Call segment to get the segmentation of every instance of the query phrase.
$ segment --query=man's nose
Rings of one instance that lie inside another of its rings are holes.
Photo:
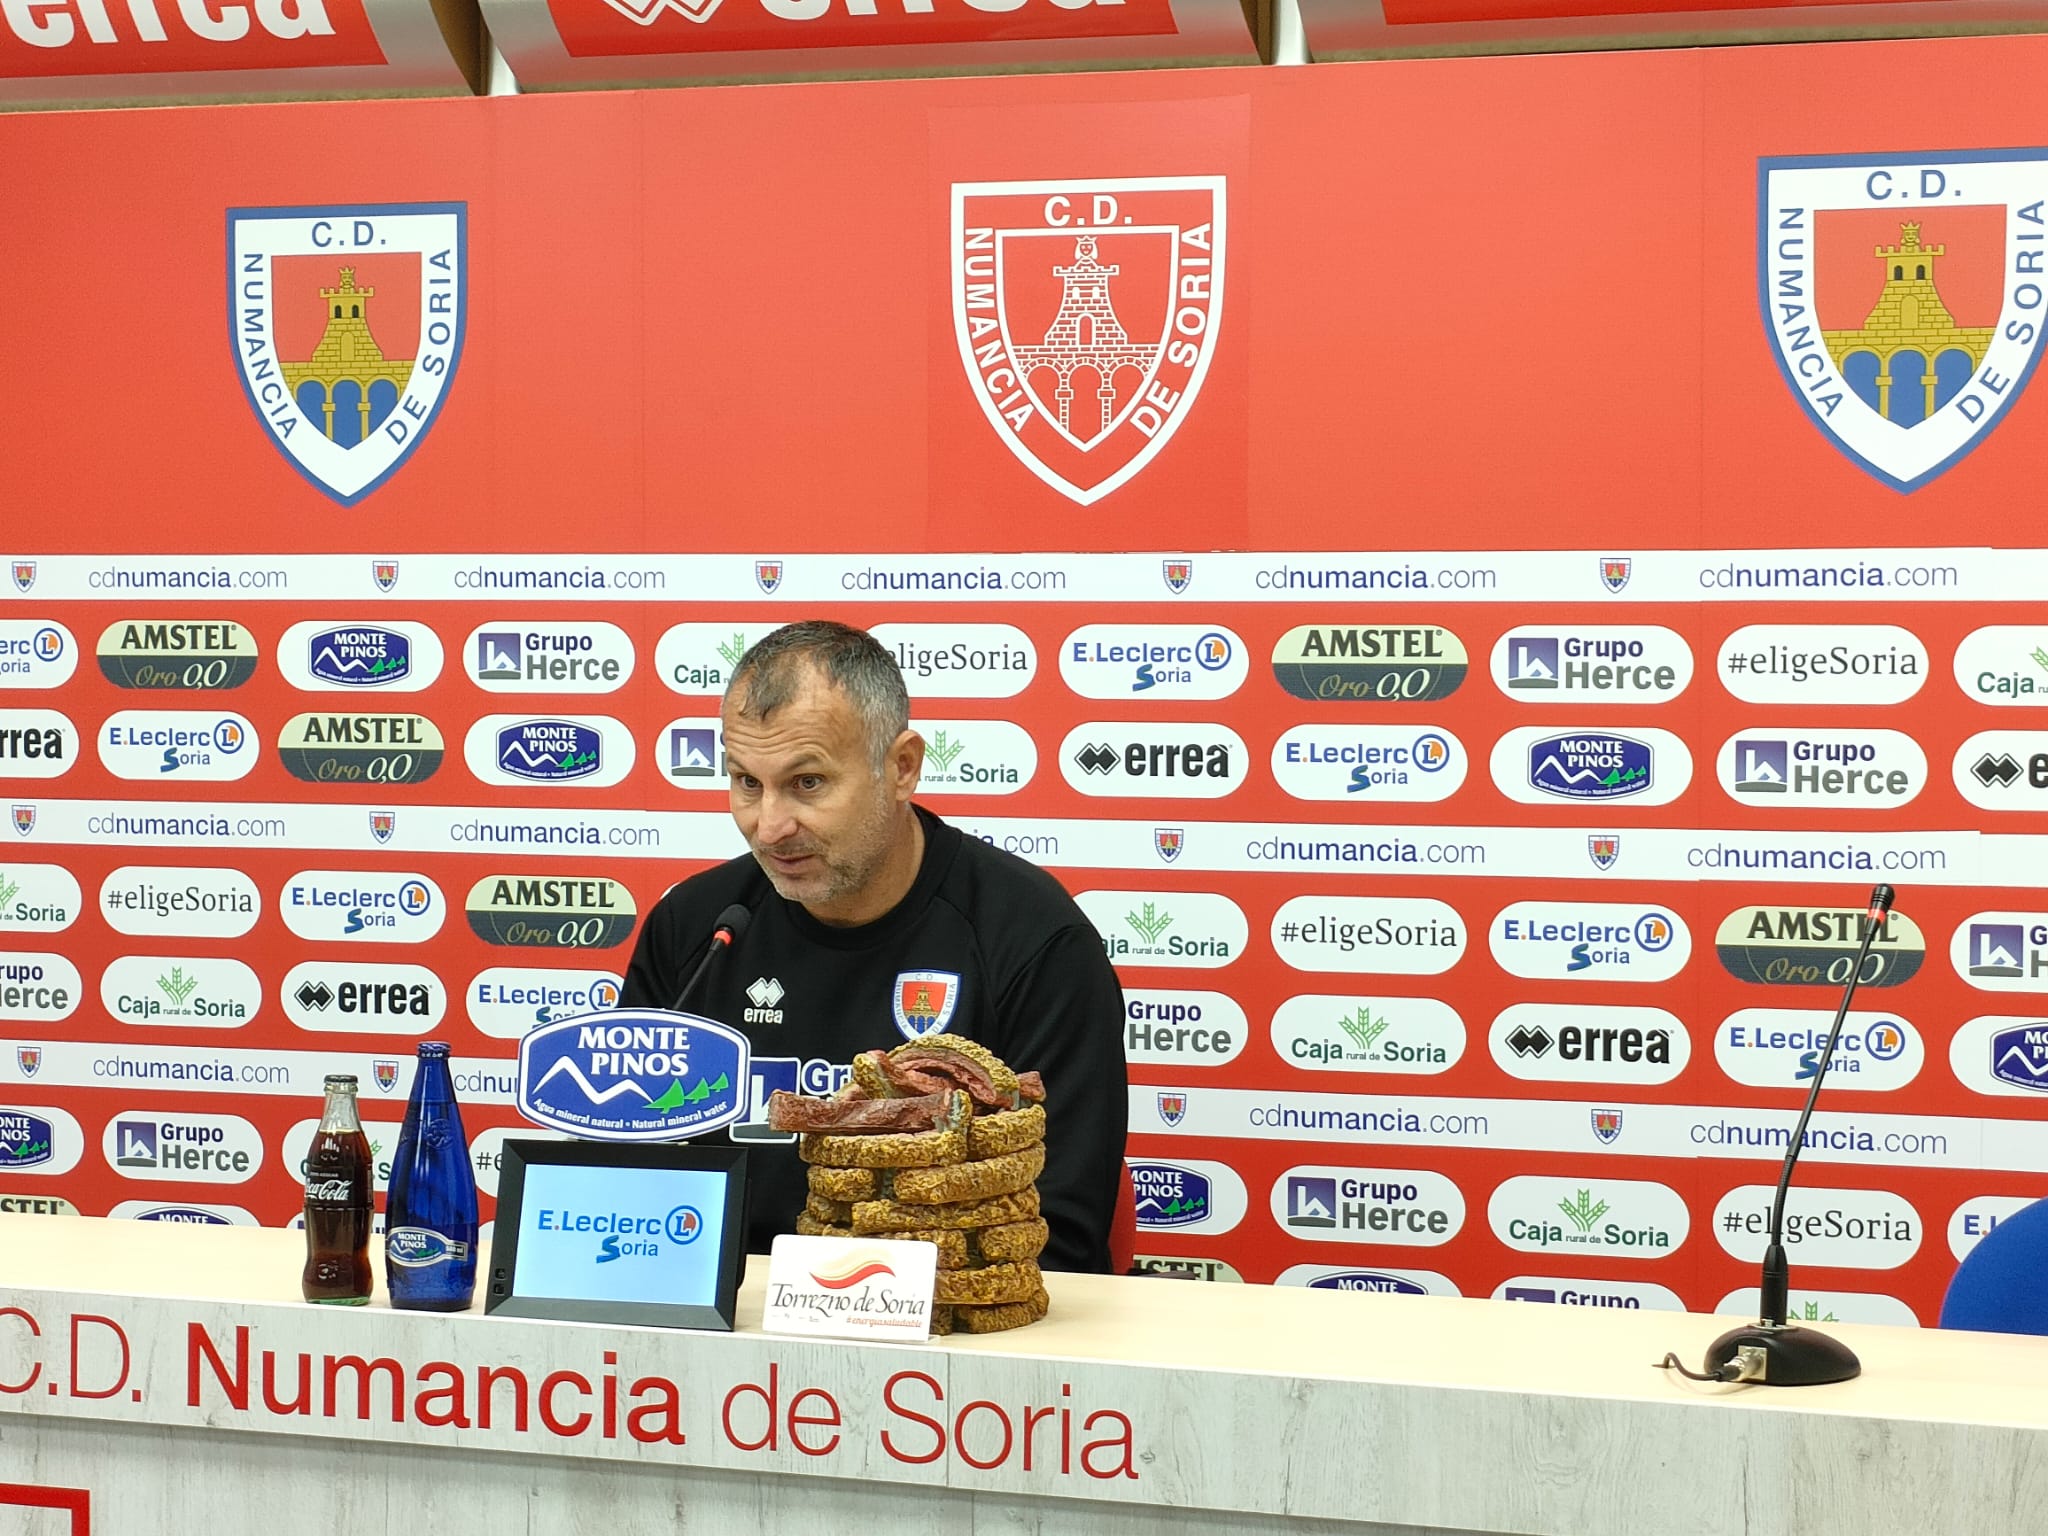
[[[757,805],[757,819],[755,829],[755,842],[772,847],[787,841],[796,833],[795,803],[792,798],[772,789],[764,789]]]

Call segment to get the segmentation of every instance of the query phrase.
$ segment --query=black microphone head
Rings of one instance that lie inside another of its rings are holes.
[[[1893,905],[1896,893],[1891,884],[1879,883],[1872,891],[1870,901],[1870,910],[1872,914],[1879,915],[1889,912]]]
[[[722,934],[728,944],[736,944],[744,934],[751,920],[751,910],[743,904],[733,903],[719,914],[714,926],[714,939]]]

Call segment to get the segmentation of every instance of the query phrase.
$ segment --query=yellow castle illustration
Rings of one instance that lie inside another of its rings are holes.
[[[1935,262],[1946,254],[1946,245],[1923,245],[1919,222],[1904,222],[1897,245],[1874,247],[1875,256],[1886,265],[1884,287],[1860,329],[1823,331],[1823,341],[1839,369],[1856,383],[1849,361],[1860,354],[1876,361],[1874,406],[1883,418],[1912,424],[1931,416],[1982,362],[1997,327],[1959,327],[1939,295],[1934,274]],[[1940,362],[1949,353],[1968,358],[1968,369],[1953,370],[1946,391],[1937,375]],[[1894,387],[1920,392],[1920,398],[1894,401]]]
[[[414,359],[387,359],[371,333],[367,310],[376,288],[357,286],[355,267],[341,267],[338,286],[319,289],[327,310],[324,333],[310,360],[282,364],[287,386],[309,415],[313,408],[300,386],[310,382],[318,385],[323,432],[331,441],[335,436],[336,388],[345,383],[354,384],[353,399],[347,403],[360,417],[354,441],[365,439],[401,395],[414,367]],[[391,385],[390,397],[373,415],[372,386],[380,381]]]

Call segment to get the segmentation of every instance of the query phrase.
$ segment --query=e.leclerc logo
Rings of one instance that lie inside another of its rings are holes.
[[[311,870],[298,873],[287,880],[280,898],[280,912],[288,928],[301,939],[381,943],[421,943],[438,933],[446,917],[446,902],[437,885],[423,875],[399,872]]]
[[[1498,913],[1489,928],[1489,946],[1494,959],[1508,974],[1533,979],[1655,982],[1669,980],[1683,970],[1691,954],[1690,932],[1682,919],[1663,907],[1610,903],[1517,902]]]
[[[1441,625],[1303,625],[1289,630],[1276,643],[1270,660],[1277,683],[1291,696],[1318,702],[1423,703],[1447,697],[1462,685],[1469,669],[1468,651],[1458,636]]]
[[[436,633],[424,624],[397,621],[380,623],[314,620],[295,623],[287,629],[278,644],[278,665],[291,686],[304,691],[409,693],[423,690],[438,678],[444,662],[443,649]]]
[[[1303,725],[1290,728],[1274,742],[1270,767],[1278,785],[1293,798],[1311,801],[1355,801],[1432,802],[1446,799],[1464,784],[1469,757],[1458,738],[1443,728],[1430,725],[1397,726],[1359,725]]]
[[[1690,647],[1677,632],[1658,626],[1558,626],[1528,625],[1510,629],[1496,642],[1489,660],[1494,683],[1509,698],[1525,704],[1546,704],[1559,699],[1632,704],[1660,704],[1678,696],[1689,686],[1695,668]]]
[[[465,761],[471,773],[482,783],[508,786],[588,789],[612,786],[622,781],[635,765],[636,749],[633,736],[623,724],[611,716],[535,717],[488,715],[474,723],[465,739]]]
[[[1715,937],[1716,953],[1726,971],[1741,980],[1766,985],[1802,985],[1840,989],[1847,982],[1861,944],[1868,913],[1862,908],[1749,906],[1732,911],[1718,926]],[[1916,976],[1926,957],[1926,941],[1915,921],[1895,909],[1887,913],[1865,959],[1859,981],[1861,987],[1893,987]]]
[[[196,710],[186,711],[124,710],[111,715],[101,728],[97,744],[101,761],[112,774],[124,779],[161,783],[171,777],[182,780],[227,781],[247,777],[260,756],[260,742],[251,721],[238,714]]]
[[[735,1122],[744,1111],[749,1072],[749,1042],[744,1035],[710,1020],[662,1011],[627,1009],[546,1024],[522,1037],[518,1057],[517,1108],[534,1123],[581,1138],[626,1142],[659,1141],[704,1134]]]
[[[1061,676],[1070,690],[1083,698],[1126,700],[1219,700],[1241,689],[1248,673],[1248,657],[1242,638],[1222,626],[1177,625],[1093,624],[1076,629],[1061,642],[1059,657]]]
[[[623,979],[613,972],[557,968],[490,967],[478,973],[464,993],[466,1010],[471,1023],[483,1034],[500,1039],[518,1039],[537,1026],[615,1008],[620,1000]]]
[[[77,642],[65,625],[46,619],[0,619],[0,689],[53,689],[68,682],[76,670],[78,655]]]
[[[1731,1013],[1715,1033],[1715,1054],[1723,1073],[1733,1081],[1760,1088],[1810,1088],[1832,1024],[1832,1011],[1758,1008]],[[1857,1011],[1847,1015],[1828,1070],[1828,1091],[1890,1091],[1905,1087],[1916,1078],[1924,1061],[1924,1044],[1917,1029],[1898,1015]]]
[[[1724,742],[1717,756],[1717,772],[1722,789],[1733,799],[1765,809],[1805,809],[1821,807],[1885,809],[1912,801],[1927,783],[1927,762],[1918,744],[1903,733],[1889,730],[1821,729],[1759,727],[1740,732]]]
[[[106,626],[97,641],[96,656],[102,676],[123,689],[200,691],[229,690],[241,687],[254,676],[260,653],[251,632],[239,622],[224,619],[174,620],[123,619]]]
[[[1489,758],[1495,784],[1508,799],[1527,804],[1579,803],[1588,805],[1651,806],[1669,804],[1689,786],[1692,770],[1691,754],[1680,738],[1662,729],[1631,727],[1625,734],[1601,728],[1536,727],[1513,728],[1498,739]]]
[[[566,876],[515,873],[486,875],[469,891],[465,908],[472,931],[492,945],[543,948],[610,948],[624,942],[636,929],[639,912],[631,891],[619,881],[594,875]]]
[[[1284,1171],[1269,1191],[1269,1210],[1276,1223],[1292,1236],[1313,1241],[1432,1247],[1447,1243],[1463,1229],[1467,1208],[1460,1188],[1443,1174],[1424,1170],[1298,1165]]]

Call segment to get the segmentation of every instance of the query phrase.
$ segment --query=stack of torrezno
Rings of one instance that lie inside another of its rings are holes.
[[[771,1097],[767,1116],[773,1129],[801,1133],[799,1152],[808,1166],[808,1201],[795,1229],[804,1235],[861,1236],[929,1242],[939,1249],[933,1331],[997,1332],[1044,1318],[1049,1302],[1036,1261],[1048,1239],[1034,1182],[1044,1167],[1044,1088],[1036,1072],[1017,1073],[977,1042],[935,1033],[890,1051],[872,1050],[855,1058],[849,1082],[829,1100],[776,1091]]]

